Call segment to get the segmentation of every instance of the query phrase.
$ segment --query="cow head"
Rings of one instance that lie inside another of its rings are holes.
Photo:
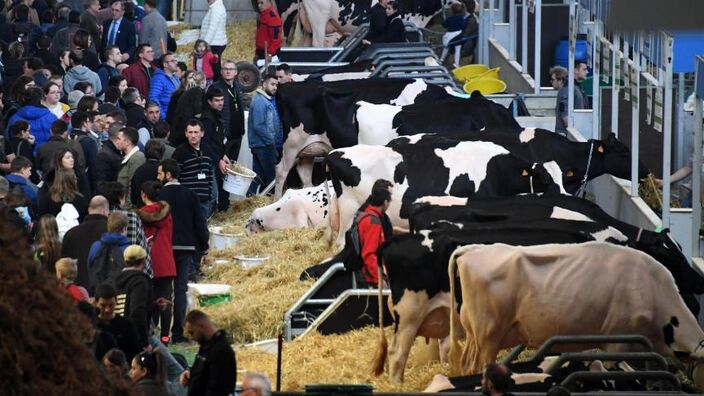
[[[522,170],[521,176],[527,180],[531,187],[531,193],[535,194],[539,193],[556,194],[564,193],[564,189],[562,186],[562,181],[559,173],[559,169],[553,160],[545,164],[536,163],[531,167],[527,167]]]
[[[592,161],[597,161],[603,165],[605,172],[617,177],[625,179],[630,179],[631,175],[631,153],[630,149],[616,138],[615,134],[610,133],[608,137],[602,141],[595,140],[589,141],[595,144],[592,156]],[[639,180],[646,178],[650,172],[648,168],[639,160],[639,165],[638,176]]]
[[[263,224],[263,220],[260,218],[255,217],[254,214],[247,220],[246,226],[245,224],[246,233],[249,235],[265,231],[264,225]]]

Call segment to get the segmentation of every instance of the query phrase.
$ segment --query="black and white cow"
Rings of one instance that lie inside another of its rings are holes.
[[[332,148],[347,147],[357,143],[357,134],[355,128],[350,129],[355,110],[353,103],[362,100],[373,103],[385,103],[403,105],[441,100],[449,95],[442,87],[426,84],[423,80],[403,79],[366,79],[329,82],[317,80],[282,85],[277,92],[277,105],[281,116],[284,138],[282,158],[276,168],[276,197],[280,197],[283,192],[284,181],[295,164],[298,155],[307,147],[319,147],[312,155],[323,155]],[[312,161],[298,167],[303,186],[312,186]],[[331,100],[325,102],[329,92]]]
[[[360,145],[334,150],[328,154],[325,163],[334,187],[337,198],[331,200],[330,217],[332,233],[340,247],[344,242],[344,233],[350,226],[354,214],[367,198],[376,179],[385,179],[394,182],[391,206],[386,212],[395,227],[408,228],[408,215],[413,201],[424,196],[447,195],[461,197],[490,197],[515,195],[521,193],[565,193],[561,183],[562,176],[558,166],[553,162],[538,164],[525,161],[513,155],[506,149],[493,143],[480,141],[462,142],[451,140],[443,142],[437,140],[430,143],[400,144],[393,147]]]
[[[300,189],[288,189],[280,199],[269,205],[255,209],[246,223],[245,229],[248,234],[290,228],[315,228],[327,219],[329,203],[328,193],[335,194],[331,185],[327,187],[321,184],[317,186]]]
[[[574,194],[590,180],[604,174],[608,174],[621,178],[630,178],[631,151],[612,134],[602,141],[593,139],[586,142],[576,142],[549,131],[541,129],[527,128],[519,131],[512,129],[486,129],[482,131],[473,131],[441,134],[430,134],[398,137],[387,144],[393,146],[400,144],[454,140],[459,141],[489,141],[503,147],[516,156],[530,162],[544,162],[555,161],[559,166],[563,176],[563,184],[567,193]],[[647,177],[649,170],[640,161],[639,166],[639,179]]]
[[[357,27],[368,22],[370,9],[378,1],[374,0],[303,0],[299,1],[287,0],[276,0],[277,6],[284,24],[284,36],[288,36],[295,17],[301,6],[304,8],[306,17],[312,37],[312,47],[322,47],[325,35],[334,31],[328,23],[331,19],[337,21],[345,31],[351,32]],[[400,0],[399,3],[402,20],[414,23],[417,27],[422,28],[436,15],[452,2],[449,0]]]
[[[396,235],[382,246],[380,256],[385,268],[391,293],[389,307],[394,323],[394,334],[389,350],[389,370],[392,381],[402,382],[403,373],[410,349],[417,336],[435,338],[442,340],[449,336],[450,287],[448,277],[448,260],[456,248],[469,244],[491,244],[500,242],[512,245],[526,246],[553,243],[567,244],[588,242],[595,240],[619,243],[626,238],[617,230],[604,224],[558,219],[529,221],[481,223],[443,224],[441,228],[422,230],[415,234]],[[377,361],[373,370],[379,375],[383,372],[384,361]],[[447,356],[443,348],[441,358]],[[385,342],[378,347],[385,349]]]
[[[489,128],[514,129],[518,131],[523,129],[515,119],[510,111],[501,105],[484,97],[476,90],[468,99],[449,96],[445,101],[429,103],[419,103],[403,106],[396,106],[385,104],[374,104],[361,101],[356,103],[357,107],[356,118],[358,125],[358,144],[374,144],[385,145],[395,137],[425,133],[446,134],[461,133],[469,131],[479,131]]]

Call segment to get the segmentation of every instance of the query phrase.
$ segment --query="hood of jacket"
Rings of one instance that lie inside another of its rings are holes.
[[[165,201],[160,201],[150,205],[146,205],[139,209],[136,209],[135,211],[141,219],[143,223],[149,224],[158,222],[164,220],[169,215],[170,211],[170,205]]]
[[[142,271],[138,270],[129,269],[123,270],[115,277],[115,285],[118,290],[122,291],[131,290],[133,285],[141,283],[148,283],[149,279],[148,275]]]
[[[100,239],[102,243],[112,245],[125,246],[129,246],[129,240],[125,235],[117,233],[107,232],[102,235]]]
[[[43,106],[38,106],[28,105],[26,106],[20,107],[17,111],[16,115],[21,118],[28,121],[32,121],[37,120],[50,114],[54,115],[49,109]]]
[[[92,72],[88,67],[81,65],[82,66],[77,66],[73,67],[66,73],[68,77],[73,77],[77,79],[86,80],[90,78],[89,76],[92,76]]]

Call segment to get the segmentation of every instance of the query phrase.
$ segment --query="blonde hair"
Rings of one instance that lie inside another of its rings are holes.
[[[61,277],[62,280],[67,280],[74,281],[77,276],[77,260],[75,259],[65,257],[58,260],[55,265],[56,271]]]
[[[40,218],[38,223],[37,240],[37,251],[39,258],[43,265],[47,266],[51,273],[55,271],[53,267],[56,260],[58,260],[61,254],[61,242],[59,237],[58,226],[55,217],[49,213]]]
[[[107,222],[107,232],[120,233],[128,226],[128,218],[126,214],[121,212],[115,212],[111,213],[108,217]]]

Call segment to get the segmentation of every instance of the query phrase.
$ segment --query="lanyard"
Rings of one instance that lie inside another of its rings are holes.
[[[228,87],[227,90],[233,100],[232,102],[234,107],[236,111],[239,111],[238,106],[237,99],[237,95],[234,94],[235,89],[234,82],[232,88]]]

